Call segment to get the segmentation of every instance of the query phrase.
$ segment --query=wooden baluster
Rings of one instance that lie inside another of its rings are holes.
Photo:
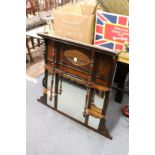
[[[86,97],[85,102],[85,104],[83,116],[86,117],[86,109],[88,104],[89,92],[89,90],[91,89],[87,88],[87,91],[85,99]]]
[[[90,69],[90,73],[88,81],[88,85],[93,81],[94,77],[94,72],[93,74],[94,68],[94,63],[95,53],[96,52],[92,51],[91,56]],[[93,96],[94,92],[94,89],[92,88],[88,88],[90,87],[86,88],[89,89],[88,100],[86,107],[85,105],[85,110],[88,108],[90,108],[93,98],[94,94]],[[86,115],[85,118],[85,124],[88,125],[89,117],[89,115]],[[86,113],[86,111],[83,112]]]
[[[60,84],[59,93],[61,96],[62,92],[62,75],[60,75],[59,80],[60,78]]]
[[[51,90],[50,97],[50,101],[52,101],[53,95],[53,90],[54,78],[54,74],[50,75],[52,76],[51,79]]]
[[[58,93],[59,79],[59,74],[57,73],[55,73],[55,89],[54,93],[55,91],[54,104],[54,108],[57,109],[58,99]],[[57,43],[54,44],[55,54],[55,67],[53,68],[57,69],[59,66],[60,52],[60,45]]]
[[[55,74],[53,73],[52,72],[51,79],[51,90],[50,97],[50,101],[52,101],[53,95],[53,90],[54,78]],[[50,69],[55,70],[55,51],[53,49],[52,56],[52,68]]]

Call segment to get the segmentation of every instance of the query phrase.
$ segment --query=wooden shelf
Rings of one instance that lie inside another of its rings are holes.
[[[101,114],[95,111],[90,109],[86,109],[86,115],[89,115],[96,118],[100,119],[104,118],[104,115]]]
[[[97,112],[101,114],[102,113],[102,109],[98,107],[94,104],[92,104],[90,108],[92,110]]]
[[[96,89],[102,91],[107,92],[105,91],[110,91],[110,88],[102,86],[92,82],[86,84],[87,87]]]
[[[91,107],[86,109],[86,115],[89,115],[96,118],[101,119],[106,117],[103,115],[102,114],[102,109],[98,107],[94,104],[91,104]]]
[[[96,89],[102,91],[107,92],[105,91],[110,91],[110,88],[102,86],[92,82],[88,83],[88,81],[82,79],[74,78],[66,74],[62,76],[64,76],[64,77],[71,80],[72,81],[74,81],[78,83],[86,86],[87,87]]]
[[[129,52],[122,51],[122,53],[121,51],[118,57],[118,61],[124,63],[129,64]]]

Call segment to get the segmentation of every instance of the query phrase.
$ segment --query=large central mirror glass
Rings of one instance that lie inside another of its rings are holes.
[[[58,98],[58,104],[57,109],[62,112],[66,114],[83,123],[85,122],[85,119],[83,115],[85,107],[85,100],[87,91],[85,86],[82,85],[67,79],[63,78],[62,83],[62,92],[61,96],[59,93]],[[88,125],[96,129],[98,129],[99,121],[100,120],[89,115],[89,120]],[[98,93],[96,93],[95,96],[94,102],[97,107],[102,108],[103,104],[103,98],[100,97]],[[48,99],[48,105],[54,108],[54,95],[51,101],[49,98],[50,98],[50,94],[49,92]],[[51,81],[52,79],[50,74],[49,73],[48,80],[48,86],[52,85],[51,84]],[[60,81],[59,83],[59,88],[60,86]],[[54,85],[53,83],[53,87],[54,89]]]

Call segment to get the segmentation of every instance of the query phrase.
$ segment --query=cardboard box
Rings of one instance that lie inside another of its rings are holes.
[[[53,11],[54,25],[54,34],[60,36],[75,40],[82,41],[80,42],[92,44],[93,42],[94,29],[95,19],[95,15],[91,13],[93,13],[95,6],[91,5],[83,4],[74,4],[70,5],[67,5],[57,9]]]

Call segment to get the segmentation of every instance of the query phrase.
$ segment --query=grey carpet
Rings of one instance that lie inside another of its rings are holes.
[[[107,126],[114,140],[110,140],[94,132],[56,112],[41,104],[37,102],[37,98],[39,98],[42,94],[42,85],[41,81],[42,77],[39,77],[37,85],[27,80],[27,103],[26,129],[27,127],[26,136],[26,141],[27,155],[128,155],[129,145],[128,147],[129,135],[129,124],[128,119],[121,115],[121,105],[113,101],[114,92],[111,94],[110,101],[107,114]],[[123,103],[128,102],[128,97],[125,97]]]

